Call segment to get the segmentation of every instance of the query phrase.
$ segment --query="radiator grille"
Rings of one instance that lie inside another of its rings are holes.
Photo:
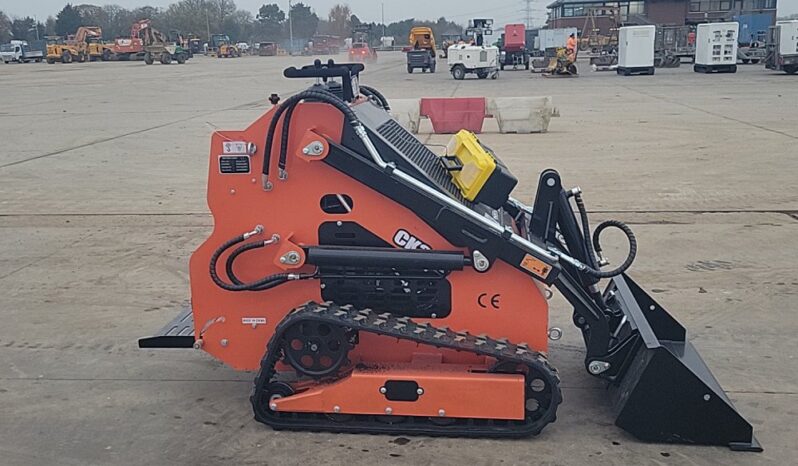
[[[393,119],[389,119],[377,128],[377,132],[404,155],[414,165],[445,192],[449,194],[460,202],[468,206],[473,207],[471,203],[465,199],[460,191],[452,181],[450,174],[443,166],[438,157]]]

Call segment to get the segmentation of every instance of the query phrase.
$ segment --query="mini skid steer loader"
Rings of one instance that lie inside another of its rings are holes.
[[[547,299],[556,287],[573,306],[573,322],[581,331],[586,347],[584,366],[590,375],[607,381],[620,427],[647,441],[724,445],[738,450],[761,451],[748,422],[737,411],[687,338],[685,329],[625,273],[636,255],[636,240],[628,226],[615,220],[602,223],[591,233],[580,189],[565,189],[556,170],[543,171],[534,202],[530,207],[509,196],[518,181],[494,154],[467,131],[455,135],[444,156],[437,156],[391,118],[387,100],[376,90],[358,83],[363,64],[316,63],[284,71],[287,78],[315,78],[317,84],[278,103],[244,131],[218,131],[212,135],[207,198],[215,225],[211,236],[193,253],[190,263],[191,305],[157,335],[139,340],[141,348],[198,347],[238,370],[257,371],[251,401],[256,419],[276,429],[485,437],[519,437],[537,434],[554,419],[562,398],[557,371],[547,362],[549,336]],[[603,270],[599,234],[614,227],[626,233],[630,255],[616,270]]]

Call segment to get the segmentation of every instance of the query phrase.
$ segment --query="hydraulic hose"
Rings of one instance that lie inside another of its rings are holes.
[[[290,132],[292,114],[296,108],[296,104],[293,104],[285,113],[282,129],[280,151],[278,163],[278,178],[284,181],[287,177],[286,166],[288,141]]]
[[[629,226],[622,222],[617,220],[608,220],[599,224],[593,233],[591,242],[591,237],[587,214],[584,203],[581,197],[581,193],[576,192],[574,196],[580,215],[585,243],[588,253],[588,259],[591,264],[585,264],[584,272],[596,278],[610,278],[624,273],[632,264],[636,256],[637,250],[637,243],[635,235]],[[618,228],[626,235],[629,245],[629,252],[624,262],[618,267],[612,270],[604,272],[599,269],[600,266],[596,259],[596,254],[600,254],[602,250],[600,243],[600,236],[601,232],[610,227]]]
[[[341,111],[348,120],[350,124],[359,124],[358,119],[353,110],[343,101],[328,91],[319,89],[310,89],[294,95],[285,100],[276,111],[269,125],[264,151],[264,160],[262,170],[264,188],[267,189],[270,165],[271,151],[278,122],[283,113],[292,108],[302,100],[309,99],[320,101],[331,105]],[[282,140],[280,157],[282,160],[282,168],[284,169],[287,152],[287,147],[288,131],[290,127],[290,121],[289,116],[287,113],[283,123]]]
[[[584,239],[587,251],[587,255],[586,260],[589,262],[586,264],[597,271],[600,267],[596,259],[595,253],[590,249],[590,237],[591,237],[588,217],[585,205],[580,192],[577,190],[573,193],[580,217],[580,221],[582,229],[582,235]]]
[[[367,96],[372,96],[379,101],[382,107],[386,111],[390,111],[390,106],[387,100],[384,95],[373,87],[361,84],[359,87],[361,93]]]
[[[293,280],[312,278],[314,274],[298,274],[280,273],[270,275],[249,283],[242,283],[232,272],[233,262],[238,255],[249,250],[265,246],[266,242],[249,243],[236,249],[232,254],[235,254],[231,261],[228,257],[227,272],[233,282],[232,284],[224,281],[218,274],[216,270],[218,261],[221,255],[233,246],[242,242],[250,237],[263,231],[263,227],[259,226],[254,230],[235,237],[227,241],[217,248],[211,258],[209,266],[210,275],[215,284],[221,288],[230,291],[263,291]]]
[[[595,248],[595,252],[600,255],[602,250],[600,244],[599,238],[602,231],[608,228],[612,227],[620,229],[627,237],[629,244],[629,253],[625,261],[617,268],[606,273],[610,276],[615,276],[625,272],[631,265],[636,257],[637,249],[637,244],[635,236],[633,232],[629,226],[622,222],[617,220],[607,220],[598,225],[594,231],[592,239],[593,246],[591,249]],[[601,278],[609,278],[603,275]],[[589,241],[586,242],[590,245]]]
[[[283,125],[281,135],[281,143],[278,164],[278,175],[279,179],[284,180],[287,178],[286,166],[288,142],[291,125],[291,119],[296,106],[300,102],[296,101],[291,104],[290,108],[288,108],[283,119]],[[323,88],[319,87],[319,88],[310,90],[313,92],[320,92],[324,93],[338,101],[341,100],[336,95]]]
[[[235,274],[233,270],[233,264],[238,256],[247,251],[261,248],[266,245],[262,242],[257,242],[253,243],[247,243],[238,247],[232,252],[231,252],[226,261],[225,268],[226,273],[232,283],[236,285],[242,285],[244,284]]]

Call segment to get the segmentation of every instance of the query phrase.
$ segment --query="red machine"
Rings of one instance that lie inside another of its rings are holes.
[[[550,169],[541,173],[533,206],[509,196],[518,181],[494,153],[466,131],[449,143],[446,156],[438,156],[390,117],[388,101],[375,89],[359,84],[364,65],[315,62],[312,66],[285,69],[285,77],[316,80],[317,84],[280,102],[242,131],[216,131],[211,138],[207,199],[214,221],[214,230],[190,257],[191,306],[156,336],[140,340],[140,347],[198,347],[236,369],[257,371],[251,401],[256,419],[276,429],[485,437],[517,437],[537,434],[554,420],[562,398],[558,373],[547,361],[548,339],[559,339],[560,329],[549,328],[548,301],[556,287],[573,307],[573,322],[585,340],[584,367],[588,374],[607,382],[619,426],[649,441],[726,445],[738,450],[761,451],[750,425],[736,410],[674,318],[626,274],[638,247],[630,227],[616,220],[604,221],[592,233],[580,189],[563,187],[559,173]],[[613,270],[606,270],[600,247],[601,231],[619,229],[629,240],[629,256]]]
[[[348,52],[349,60],[353,62],[363,62],[376,63],[377,59],[377,51],[364,42],[357,42],[352,44],[352,45]]]
[[[311,54],[316,55],[336,55],[340,52],[342,45],[342,41],[340,37],[331,35],[314,35],[310,41],[308,49]]]
[[[142,38],[140,36],[140,31],[144,28],[149,27],[151,20],[147,19],[143,19],[134,23],[131,27],[130,37],[118,38],[114,41],[113,52],[118,60],[144,59],[144,46]]]
[[[500,67],[502,71],[507,66],[512,66],[514,70],[519,66],[524,66],[528,71],[529,67],[529,53],[526,47],[526,40],[525,26],[522,24],[506,24],[503,36],[503,42],[501,50],[501,60]]]

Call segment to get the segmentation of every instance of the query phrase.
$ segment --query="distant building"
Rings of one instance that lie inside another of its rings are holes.
[[[573,0],[557,0],[547,6],[548,12],[547,28],[576,27],[579,31],[585,26],[589,9],[593,7],[596,27],[602,34],[607,35],[612,24],[611,15],[611,7],[619,7],[621,24],[628,25],[657,24],[662,25],[678,25],[695,24],[707,22],[730,21],[741,15],[765,15],[770,17],[770,24],[774,24],[776,19],[776,0],[631,0],[609,1]],[[607,7],[606,11],[600,7]]]

